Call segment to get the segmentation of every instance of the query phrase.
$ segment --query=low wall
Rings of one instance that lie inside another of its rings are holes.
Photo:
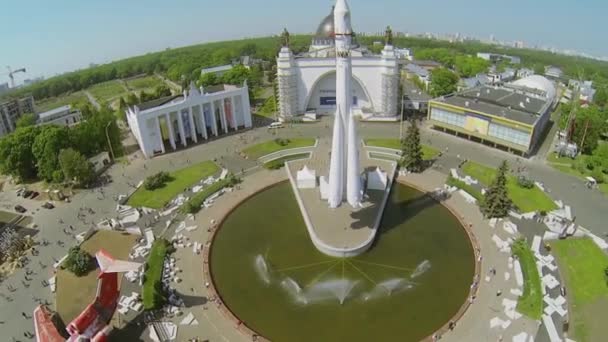
[[[281,150],[262,156],[257,159],[260,163],[264,163],[290,155],[304,153],[312,153],[317,146],[319,141],[316,138],[314,145],[310,146],[294,148]]]

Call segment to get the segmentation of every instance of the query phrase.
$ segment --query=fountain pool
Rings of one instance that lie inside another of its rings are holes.
[[[447,209],[425,194],[401,184],[395,184],[385,211],[377,240],[370,250],[361,255],[346,259],[332,258],[318,252],[311,242],[290,186],[285,182],[260,192],[243,202],[224,220],[212,244],[210,263],[214,284],[227,307],[249,327],[263,336],[275,341],[417,341],[430,335],[451,319],[466,301],[474,274],[474,252],[467,235],[457,219]]]

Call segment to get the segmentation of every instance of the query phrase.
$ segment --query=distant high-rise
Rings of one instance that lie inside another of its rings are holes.
[[[13,99],[0,103],[0,136],[6,135],[15,130],[17,120],[24,114],[31,113],[35,113],[35,108],[34,99],[31,95],[20,99]]]

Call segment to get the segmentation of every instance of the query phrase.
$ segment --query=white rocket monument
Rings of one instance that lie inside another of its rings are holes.
[[[352,30],[350,20],[350,10],[345,0],[337,0],[334,12],[334,17],[336,60],[336,102],[337,110],[335,115],[329,175],[329,189],[328,200],[330,208],[336,208],[342,203],[345,195],[348,203],[354,208],[360,207],[363,194],[360,173],[358,142],[355,120],[351,111],[351,104],[353,100],[353,95],[351,85],[352,78],[351,49]]]

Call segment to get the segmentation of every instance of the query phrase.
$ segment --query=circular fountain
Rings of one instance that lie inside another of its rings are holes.
[[[284,182],[256,194],[239,205],[223,222],[212,243],[210,263],[214,285],[228,308],[249,328],[274,341],[349,341],[392,340],[415,341],[427,337],[453,318],[466,300],[474,274],[474,252],[467,234],[456,218],[447,209],[427,195],[402,184],[395,184],[383,216],[379,234],[372,248],[365,253],[351,258],[333,258],[320,253],[311,242],[290,185]]]

